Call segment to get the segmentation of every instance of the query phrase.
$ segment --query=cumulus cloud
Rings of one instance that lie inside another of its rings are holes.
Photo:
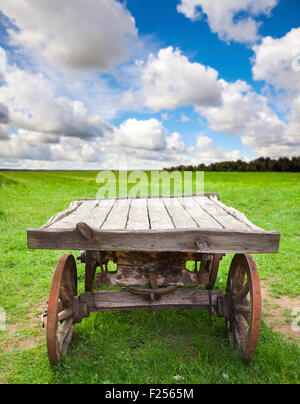
[[[177,133],[179,132],[175,132],[166,138],[166,140],[167,150],[171,152],[184,153],[185,153],[188,151],[188,147],[186,145],[181,139],[181,134]],[[192,149],[189,150],[192,151]]]
[[[4,124],[8,124],[9,120],[9,111],[7,106],[1,103],[0,104],[0,123]]]
[[[4,49],[0,46],[0,81],[3,80],[4,74],[6,70],[7,60],[6,53]]]
[[[257,80],[263,80],[272,85],[278,89],[295,90],[300,91],[300,72],[297,68],[297,61],[300,55],[300,28],[292,29],[292,30],[281,38],[273,38],[269,36],[264,38],[260,44],[253,47],[255,54],[252,70],[254,79]]]
[[[79,69],[108,69],[116,63],[122,62],[128,55],[129,48],[132,42],[137,36],[137,30],[135,26],[135,21],[124,5],[115,0],[53,0],[49,1],[31,0],[22,0],[21,6],[19,0],[1,0],[1,10],[17,28],[8,30],[13,45],[21,46],[38,55],[42,55],[51,63],[56,66]]]
[[[9,114],[10,124],[16,128],[57,135],[86,138],[101,136],[110,131],[110,128],[100,116],[96,114],[90,114],[82,102],[74,99],[74,101],[62,96],[57,97],[54,90],[52,83],[41,74],[35,74],[29,73],[10,65],[5,74],[5,82],[1,88],[0,97],[0,103],[9,105]]]
[[[290,122],[295,122],[293,127],[278,117],[273,110],[269,107],[267,98],[254,92],[248,84],[242,81],[238,81],[234,83],[228,83],[222,80],[223,86],[223,91],[222,95],[223,99],[222,106],[218,108],[211,107],[207,108],[202,107],[198,107],[197,111],[206,118],[209,126],[212,130],[225,132],[233,136],[240,136],[244,146],[251,147],[259,156],[279,157],[283,155],[293,156],[299,154],[300,150],[300,139],[298,130],[300,121],[295,107],[295,116],[289,116]]]
[[[102,156],[108,147],[101,138],[85,140],[77,138],[72,138],[63,136],[57,137],[41,133],[33,132],[26,130],[20,129],[15,133],[11,134],[7,139],[1,140],[0,154],[0,158],[5,159],[5,158],[32,161],[36,161],[45,162],[56,162],[57,168],[60,167],[60,162],[73,162],[73,168],[77,168],[77,165],[86,163],[95,162],[101,163]]]
[[[8,133],[9,127],[6,125],[4,125],[0,123],[0,141],[2,140],[6,140],[10,137],[8,137]]]
[[[209,164],[213,162],[226,160],[227,161],[246,160],[246,158],[240,151],[236,150],[229,152],[224,152],[221,148],[214,145],[212,139],[201,134],[198,135],[196,145],[197,147],[194,154],[202,163]]]
[[[234,83],[229,83],[221,79],[223,88],[222,95],[222,105],[219,107],[197,107],[197,110],[207,119],[210,128],[216,131],[223,131],[234,136],[238,136],[247,133],[263,137],[263,134],[269,133],[272,128],[277,128],[282,130],[281,122],[276,115],[270,108],[265,97],[254,92],[246,82],[239,80]]]
[[[221,86],[218,81],[218,72],[210,67],[206,67],[198,63],[192,63],[183,55],[179,49],[168,48],[159,50],[157,57],[151,53],[142,73],[143,87],[146,107],[147,106],[155,111],[173,109],[181,106],[193,104],[198,105],[219,105],[221,98]]]
[[[287,117],[288,121],[288,123],[285,134],[287,140],[287,144],[292,147],[298,146],[294,150],[294,155],[299,155],[300,153],[300,94],[294,99],[293,99],[290,105],[290,112]]]
[[[267,85],[271,86],[280,91],[280,97],[277,97],[277,104],[283,111],[287,111],[285,118],[287,122],[282,137],[281,142],[272,145],[276,155],[299,155],[300,151],[300,68],[299,64],[300,54],[300,28],[293,29],[284,36],[280,38],[276,38],[268,37],[264,38],[260,44],[253,47],[255,54],[252,68],[254,79],[259,80],[264,80]]]
[[[245,43],[252,43],[257,41],[259,37],[258,32],[259,23],[253,18],[262,14],[268,14],[277,4],[279,0],[261,0],[257,1],[249,0],[228,0],[224,1],[216,0],[181,0],[181,2],[177,7],[178,12],[182,13],[189,19],[194,20],[201,18],[203,14],[207,16],[207,21],[213,33],[217,33],[220,39],[227,41],[235,41]],[[241,17],[241,13],[248,13],[247,17]]]
[[[190,118],[184,114],[182,112],[180,119],[181,122],[189,122],[190,120]]]
[[[165,130],[161,122],[156,119],[144,120],[128,119],[120,125],[121,126],[114,131],[115,144],[119,146],[123,146],[131,148],[149,150],[163,150],[165,147]]]
[[[10,135],[9,140],[1,142],[0,153],[0,157],[13,159],[15,158],[45,160],[51,160],[51,151],[48,145],[42,144],[35,142],[30,141],[26,138],[26,134],[21,131]]]

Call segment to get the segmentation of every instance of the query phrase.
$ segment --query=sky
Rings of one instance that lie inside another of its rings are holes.
[[[300,156],[300,0],[72,0],[1,0],[0,7],[0,167],[24,169],[71,169],[100,170],[123,169],[161,169],[166,167],[234,160],[250,160],[260,157]]]

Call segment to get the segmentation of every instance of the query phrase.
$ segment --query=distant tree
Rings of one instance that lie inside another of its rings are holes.
[[[253,161],[247,162],[241,160],[235,161],[225,161],[211,164],[207,165],[201,163],[197,166],[188,165],[188,166],[181,165],[177,167],[173,167],[166,169],[169,171],[218,171],[225,172],[229,171],[250,172],[300,172],[300,156],[298,157],[294,157],[290,159],[286,157],[282,157],[278,159],[272,159],[268,157],[261,157]]]

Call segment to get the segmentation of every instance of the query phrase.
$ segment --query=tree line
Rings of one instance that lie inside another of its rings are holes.
[[[278,159],[264,158],[262,157],[255,160],[249,162],[241,161],[242,160],[234,161],[230,161],[218,162],[207,165],[202,163],[197,166],[189,165],[186,166],[182,165],[165,169],[165,170],[170,171],[215,171],[224,172],[228,171],[249,172],[300,172],[300,157],[286,158],[288,157],[282,157]]]

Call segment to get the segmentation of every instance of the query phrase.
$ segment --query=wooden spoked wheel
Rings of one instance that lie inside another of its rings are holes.
[[[234,257],[231,265],[228,277],[227,290],[227,295],[232,301],[232,312],[229,320],[227,320],[227,328],[229,340],[232,345],[236,346],[242,358],[246,361],[250,361],[254,355],[258,341],[261,324],[261,313],[262,307],[260,282],[257,267],[255,262],[251,256],[247,254],[239,254]]]
[[[49,361],[53,365],[57,365],[66,354],[72,338],[74,330],[73,309],[72,310],[74,298],[77,294],[77,272],[75,258],[71,255],[64,254],[59,260],[55,271],[49,296],[47,315],[47,344]]]
[[[218,273],[220,263],[223,257],[223,254],[215,254],[213,257],[212,266],[209,279],[209,285],[208,283],[207,289],[213,290],[215,285]]]

